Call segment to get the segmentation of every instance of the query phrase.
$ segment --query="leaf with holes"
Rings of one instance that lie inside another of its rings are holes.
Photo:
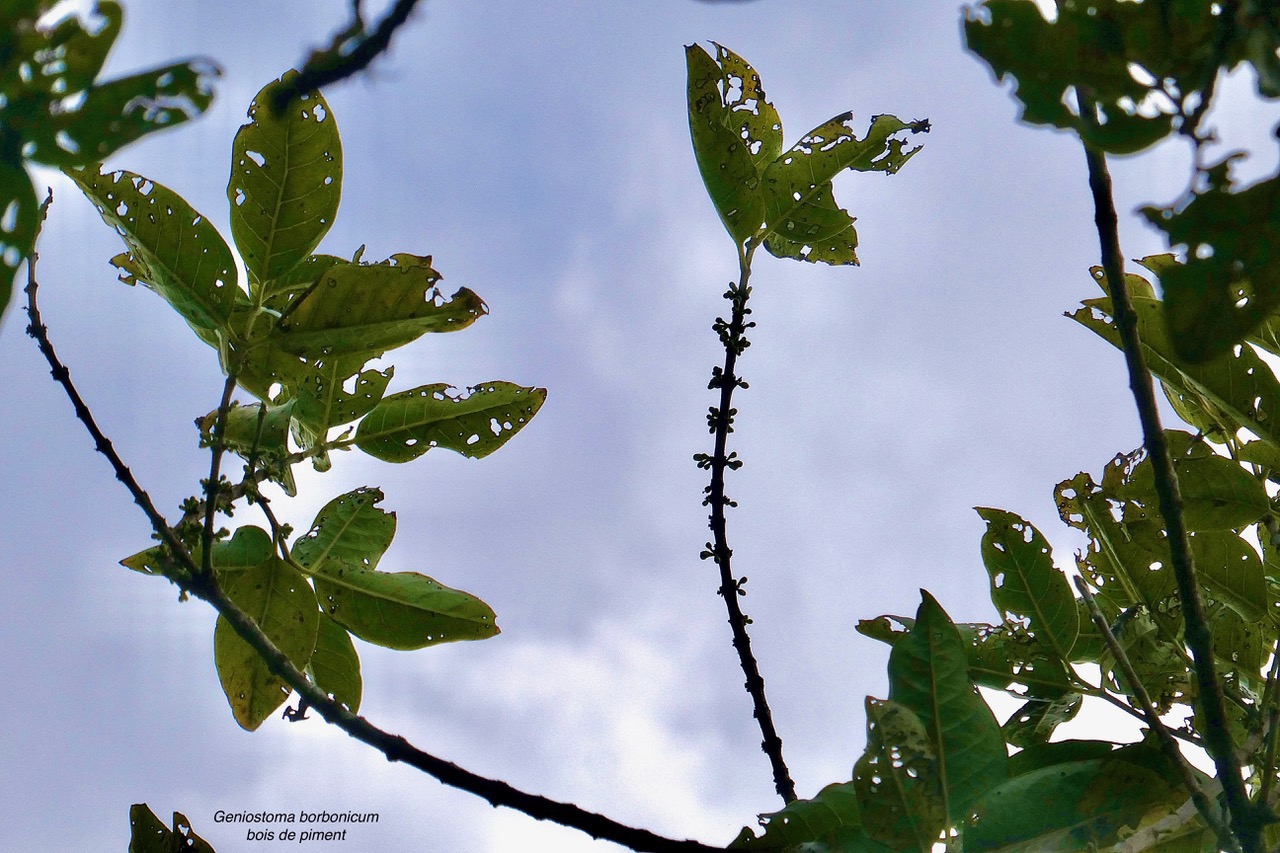
[[[1177,12],[1169,15],[1167,4],[1101,0],[1085,3],[1058,3],[1051,23],[1035,4],[1019,0],[988,0],[966,11],[964,27],[967,48],[987,63],[998,82],[1010,76],[1017,81],[1013,94],[1022,103],[1021,121],[1072,130],[1095,147],[1117,154],[1135,153],[1161,140],[1173,130],[1177,106],[1168,95],[1171,91],[1194,105],[1206,81],[1206,61],[1213,57],[1222,24],[1211,3],[1178,3]],[[1076,109],[1074,91],[1084,88],[1096,104],[1096,120],[1082,121]],[[1235,44],[1225,43],[1224,59],[1239,49]]]
[[[261,89],[249,107],[249,122],[240,128],[233,145],[231,177],[226,191],[230,202],[232,235],[249,271],[251,290],[286,274],[310,254],[330,228],[339,205],[342,179],[342,150],[336,121],[320,92],[308,92],[290,103],[283,115],[276,115],[271,107],[274,92],[297,73],[292,71]]]
[[[235,404],[227,411],[223,435],[226,447],[241,457],[268,471],[271,480],[281,485],[289,496],[296,496],[296,486],[290,465],[285,461],[289,454],[289,431],[295,402],[291,401],[281,406],[270,406],[266,404],[242,405]],[[215,409],[200,420],[201,433],[206,442],[212,441],[212,433],[219,412]]]
[[[355,445],[370,455],[388,462],[405,462],[417,458],[434,447],[444,447],[474,459],[486,456],[500,447],[524,427],[540,408],[546,397],[546,389],[524,387],[501,381],[493,381],[471,388],[466,396],[455,397],[447,393],[448,385],[434,384],[386,397],[360,422],[354,441]]]
[[[865,703],[867,726],[867,747],[854,767],[854,784],[863,825],[870,836],[896,850],[930,851],[946,822],[937,772],[937,759],[924,724],[916,714],[901,704],[867,697]]]
[[[1141,212],[1153,226],[1165,232],[1170,246],[1185,255],[1184,263],[1168,262],[1159,270],[1165,315],[1170,340],[1179,356],[1191,362],[1202,362],[1225,354],[1276,312],[1280,302],[1280,276],[1274,258],[1276,222],[1280,220],[1280,177],[1262,181],[1237,191],[1228,172],[1234,160],[1243,156],[1237,152],[1207,170],[1207,187],[1169,208],[1145,207]]]
[[[316,645],[307,669],[319,688],[353,713],[358,712],[362,696],[362,679],[358,655],[347,630],[322,612],[319,617]]]
[[[326,571],[331,563],[374,569],[392,541],[396,527],[396,515],[376,506],[385,498],[380,490],[366,487],[351,491],[332,500],[319,511],[309,531],[295,541],[291,549],[291,556],[311,573]]]
[[[1221,531],[1239,529],[1257,521],[1270,511],[1270,503],[1263,484],[1235,461],[1215,454],[1189,458],[1174,458],[1174,466],[1179,480],[1185,525],[1191,531]],[[1138,464],[1118,496],[1141,505],[1144,511],[1133,517],[1161,518],[1155,486],[1154,472],[1149,458],[1144,457]]]
[[[767,166],[762,175],[761,188],[765,204],[766,248],[774,256],[834,264],[857,264],[854,219],[835,203],[831,180],[843,170],[896,172],[922,148],[906,149],[902,132],[927,132],[928,122],[906,123],[891,115],[875,115],[865,137],[860,140],[851,125],[853,113],[846,113],[829,120],[804,136],[798,143]]]
[[[130,809],[130,820],[131,834],[128,853],[214,853],[212,846],[194,832],[188,819],[181,812],[173,812],[172,829],[165,826],[146,804],[133,804]]]
[[[726,229],[739,246],[758,230],[763,221],[764,207],[759,188],[762,165],[754,157],[781,146],[781,126],[775,110],[764,99],[758,76],[745,61],[718,45],[716,60],[697,44],[686,46],[688,118],[695,158],[706,189]],[[754,112],[747,104],[748,99],[756,102]]]
[[[988,525],[982,540],[982,556],[991,584],[991,599],[1006,621],[1025,625],[1031,635],[1041,640],[1063,661],[1070,661],[1072,648],[1079,633],[1078,610],[1065,575],[1054,565],[1048,543],[1036,528],[1015,514],[999,509],[977,508],[977,512]]]
[[[1001,728],[1008,744],[1022,748],[1048,742],[1058,726],[1075,718],[1082,706],[1082,694],[1070,691],[1063,691],[1055,695],[1035,696],[1029,699],[1007,719]]]
[[[1176,353],[1166,331],[1161,303],[1157,299],[1135,295],[1132,300],[1137,319],[1142,350],[1149,369],[1163,381],[1174,394],[1197,401],[1202,409],[1212,408],[1237,429],[1244,428],[1273,446],[1280,447],[1280,381],[1252,347],[1242,346],[1212,360],[1198,364],[1187,362]],[[1119,335],[1114,326],[1110,297],[1085,300],[1082,307],[1069,316],[1120,349]],[[1104,286],[1105,276],[1100,268],[1091,268],[1095,281]]]
[[[329,428],[353,422],[371,411],[383,397],[387,387],[394,374],[394,368],[361,370],[364,360],[335,357],[320,360],[298,385],[293,415],[316,436],[323,436]]]
[[[929,593],[922,591],[922,601],[912,630],[892,648],[889,664],[890,700],[907,706],[925,723],[933,750],[939,759],[939,780],[945,813],[950,821],[964,820],[971,802],[1006,779],[1007,752],[1004,739],[993,713],[967,676],[967,646],[943,609]]]
[[[54,14],[46,16],[57,4],[42,2],[6,3],[0,14],[0,104],[0,135],[7,153],[0,165],[0,314],[7,306],[18,266],[34,249],[38,201],[23,165],[23,159],[58,167],[84,166],[101,160],[125,144],[145,134],[178,124],[203,112],[212,100],[210,81],[220,72],[210,63],[198,60],[168,65],[122,80],[94,83],[120,30],[123,17],[121,6],[111,0],[101,0],[87,12],[62,3]]]
[[[862,825],[854,782],[827,785],[812,799],[794,801],[780,811],[760,816],[765,833],[757,838],[746,827],[729,848],[770,853],[890,853],[893,849],[869,838]]]
[[[305,669],[315,648],[319,617],[316,596],[303,574],[280,560],[273,558],[256,567],[240,573],[226,585],[226,595],[256,623],[279,650],[298,668]],[[285,701],[291,691],[285,682],[273,674],[259,654],[220,616],[217,621],[214,640],[215,662],[220,681],[237,723],[252,732]]]
[[[119,231],[130,252],[129,261],[138,281],[156,291],[193,327],[214,332],[225,328],[234,305],[248,301],[238,286],[232,253],[213,225],[175,192],[126,170],[103,175],[95,168],[64,170],[94,203],[104,221]],[[124,277],[125,283],[134,283],[133,277]]]
[[[444,586],[431,578],[415,572],[382,572],[330,559],[323,562],[318,570],[313,566],[316,595],[324,612],[357,637],[385,648],[411,650],[446,642],[482,639],[499,634],[493,610],[481,600],[467,593]]]
[[[456,331],[466,328],[488,310],[482,300],[470,290],[462,287],[448,300],[435,285],[442,276],[431,267],[431,258],[400,253],[379,264],[341,263],[327,267],[314,288],[296,300],[280,319],[278,331],[269,338],[268,344],[286,352],[316,358],[337,355],[364,355],[367,359],[404,345],[427,333]]]
[[[258,566],[270,558],[273,548],[270,534],[257,526],[247,525],[237,529],[229,540],[221,540],[214,543],[212,564],[218,573],[237,572]],[[144,574],[176,577],[177,567],[162,546],[155,546],[119,561],[121,565]],[[198,566],[201,560],[201,548],[193,549],[192,557]]]

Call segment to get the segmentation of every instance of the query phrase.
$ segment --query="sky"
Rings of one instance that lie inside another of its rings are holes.
[[[792,141],[831,116],[851,109],[862,126],[880,112],[933,123],[922,152],[896,176],[852,175],[837,180],[836,198],[858,218],[860,267],[823,268],[759,255],[753,275],[754,320],[732,445],[747,464],[730,478],[729,536],[768,696],[801,797],[848,777],[865,741],[864,696],[885,697],[888,648],[854,633],[858,619],[914,612],[926,587],[957,621],[993,621],[975,505],[1015,510],[1045,533],[1064,567],[1083,542],[1056,519],[1052,486],[1141,443],[1119,352],[1061,315],[1095,293],[1087,268],[1099,261],[1081,149],[1070,136],[1017,124],[1015,102],[963,48],[956,4],[759,0],[751,3],[427,0],[368,73],[325,92],[343,136],[343,206],[320,250],[342,255],[432,254],[446,286],[473,288],[492,312],[466,331],[424,339],[394,354],[396,390],[436,381],[465,386],[499,378],[549,389],[542,412],[500,452],[477,462],[439,450],[399,467],[344,453],[324,477],[299,467],[299,497],[272,506],[301,530],[328,499],[362,485],[382,487],[399,529],[381,569],[420,572],[484,598],[498,613],[500,637],[402,653],[359,644],[365,681],[363,716],[472,771],[672,836],[722,844],[778,806],[710,565],[697,559],[707,535],[696,452],[709,452],[707,378],[723,355],[712,329],[736,256],[702,188],[687,136],[683,44],[718,40],[755,65]],[[308,850],[604,851],[621,849],[486,803],[398,765],[317,720],[244,732],[232,720],[212,662],[213,610],[116,563],[150,543],[148,525],[90,443],[13,309],[0,329],[1,430],[0,679],[9,696],[0,755],[0,850],[124,850],[130,803],[147,802],[163,819],[180,810],[219,852],[264,849],[216,811],[377,811],[380,821]],[[170,516],[208,468],[191,420],[215,407],[222,383],[215,355],[153,293],[119,284],[109,263],[120,241],[65,178],[39,171],[56,198],[39,248],[42,309],[54,343],[123,459]],[[130,0],[108,77],[198,54],[223,66],[213,109],[196,121],[125,149],[107,161],[171,187],[229,235],[225,190],[232,138],[253,95],[345,23],[348,5],[337,0],[197,3]],[[1165,249],[1132,210],[1174,200],[1185,188],[1188,152],[1176,143],[1113,164],[1124,254],[1133,259]],[[1274,109],[1256,110],[1243,75],[1228,82],[1214,120],[1231,147],[1254,149],[1253,175],[1275,169]],[[1134,733],[1100,713],[1077,725],[1122,739]]]

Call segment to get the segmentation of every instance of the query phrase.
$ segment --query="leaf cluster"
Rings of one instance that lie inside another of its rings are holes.
[[[1201,126],[1220,76],[1247,64],[1252,71],[1260,98],[1280,98],[1280,8],[1274,2],[1194,0],[1057,0],[1050,18],[1031,0],[988,0],[967,12],[964,28],[969,49],[987,63],[998,81],[1010,77],[1025,122],[1070,130],[1095,149],[1115,154],[1136,154],[1177,133],[1190,139],[1196,150],[1196,162],[1187,193],[1173,204],[1143,208],[1144,217],[1163,233],[1181,263],[1159,271],[1165,321],[1175,348],[1188,361],[1205,362],[1229,350],[1237,340],[1257,330],[1280,306],[1280,279],[1273,254],[1280,206],[1280,173],[1240,190],[1230,177],[1231,166],[1244,154],[1234,152],[1211,164],[1201,163],[1201,148],[1215,137]]]
[[[306,671],[321,689],[354,712],[359,708],[363,684],[352,636],[388,648],[407,649],[498,634],[492,610],[483,601],[415,572],[383,572],[377,566],[395,531],[395,515],[378,507],[384,496],[375,488],[355,489],[328,502],[306,533],[289,542],[291,530],[277,523],[259,484],[270,480],[291,496],[297,491],[291,466],[305,459],[327,471],[332,451],[355,448],[384,461],[406,463],[439,446],[475,459],[492,453],[523,428],[540,408],[546,391],[502,381],[484,382],[459,395],[440,382],[388,394],[395,368],[380,361],[385,354],[429,333],[463,330],[488,311],[482,299],[466,287],[444,296],[431,257],[400,253],[378,263],[315,253],[337,214],[342,185],[342,149],[336,121],[320,92],[304,93],[279,114],[269,108],[277,91],[292,81],[293,71],[260,90],[234,140],[228,188],[233,250],[209,221],[174,191],[133,172],[69,167],[65,169],[128,248],[111,260],[127,285],[142,284],[162,297],[204,342],[215,348],[229,380],[258,398],[254,403],[229,400],[198,420],[202,444],[245,460],[239,483],[209,480],[206,501],[189,499],[177,533],[232,600],[300,670]],[[215,664],[235,718],[245,729],[255,729],[286,700],[291,690],[221,616],[215,631]],[[131,569],[185,583],[192,575],[169,545],[158,545],[121,561]],[[228,515],[240,498],[263,506],[272,529],[242,525],[230,535],[212,535],[209,499]],[[247,280],[238,278],[237,252]]]
[[[211,81],[220,71],[208,60],[186,60],[106,81],[97,79],[123,24],[123,9],[115,0],[99,0],[83,17],[56,7],[52,0],[8,0],[0,10],[0,314],[7,307],[18,265],[31,254],[38,228],[39,204],[25,164],[68,167],[97,162],[144,135],[179,124],[202,113],[212,101]]]

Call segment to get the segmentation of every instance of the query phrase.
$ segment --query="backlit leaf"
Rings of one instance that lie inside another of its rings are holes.
[[[1077,606],[1065,576],[1054,564],[1048,544],[1041,533],[1016,514],[997,509],[976,508],[988,526],[982,540],[982,557],[991,581],[991,599],[1007,621],[1025,625],[1032,636],[1042,640],[1063,660],[1068,660],[1079,631]]]
[[[1280,383],[1267,365],[1251,347],[1243,346],[1207,362],[1196,364],[1188,362],[1176,354],[1166,332],[1160,301],[1135,295],[1132,300],[1138,320],[1139,335],[1147,365],[1175,394],[1199,400],[1217,410],[1237,428],[1246,428],[1260,439],[1280,448]],[[1118,334],[1113,324],[1110,298],[1086,300],[1082,307],[1069,316],[1116,346],[1120,346]],[[1100,268],[1092,268],[1095,280],[1103,285],[1105,277]]]
[[[268,560],[273,552],[273,546],[270,534],[257,526],[247,525],[237,529],[229,540],[219,540],[214,543],[212,564],[218,573],[237,572],[256,567]],[[170,577],[178,577],[177,567],[163,546],[155,546],[119,561],[122,565],[140,573]],[[201,549],[197,548],[192,553],[193,560],[199,565],[201,558]]]
[[[441,277],[431,266],[431,258],[400,253],[379,264],[340,263],[325,268],[317,285],[298,300],[280,320],[278,332],[271,336],[271,344],[287,352],[314,357],[361,353],[369,358],[408,343],[429,332],[449,332],[466,328],[488,310],[482,300],[466,287],[446,299],[436,286]]]
[[[1003,723],[1002,729],[1007,743],[1022,748],[1048,742],[1058,726],[1075,718],[1082,705],[1082,694],[1067,691],[1056,695],[1030,698]]]
[[[481,600],[467,593],[444,586],[431,578],[415,572],[387,573],[328,560],[318,570],[313,567],[316,593],[324,612],[353,634],[368,642],[388,648],[409,650],[452,641],[482,639],[499,634],[492,609]]]
[[[310,530],[296,541],[291,548],[291,556],[311,572],[324,572],[331,566],[340,564],[373,569],[392,541],[396,527],[396,516],[377,507],[384,497],[380,490],[373,488],[359,488],[333,499],[319,511]]]
[[[900,134],[907,130],[913,133],[928,131],[928,122],[906,123],[891,115],[874,116],[865,138],[859,139],[852,126],[852,113],[845,113],[826,122],[805,135],[799,142],[768,165],[762,174],[761,189],[765,205],[766,249],[776,256],[838,264],[858,263],[854,249],[857,244],[852,217],[837,206],[832,193],[831,180],[842,171],[881,171],[892,175],[920,150],[920,146],[909,150]]]
[[[223,440],[226,447],[244,459],[268,471],[273,482],[279,483],[289,496],[296,495],[296,486],[290,465],[283,461],[289,454],[289,433],[294,403],[291,401],[281,406],[257,405],[234,405],[228,409],[224,425]],[[201,433],[206,440],[210,440],[218,414],[216,409],[201,420]]]
[[[319,615],[315,593],[303,575],[281,560],[273,558],[257,567],[238,573],[226,585],[226,593],[236,605],[256,622],[266,636],[300,669],[305,669],[315,648]],[[250,731],[256,730],[287,698],[291,691],[287,684],[272,673],[257,652],[220,616],[217,621],[214,640],[215,662],[223,689],[238,724]]]
[[[362,695],[362,681],[359,658],[347,630],[322,612],[319,617],[316,645],[309,664],[308,669],[318,687],[352,712],[358,713]]]
[[[361,422],[356,432],[355,445],[368,454],[388,462],[405,462],[417,458],[434,447],[443,447],[473,458],[482,458],[502,446],[534,416],[545,400],[546,389],[524,387],[501,381],[493,381],[471,388],[466,396],[451,396],[444,384],[428,385],[384,398]]]
[[[854,767],[854,786],[857,793],[862,824],[871,837],[897,850],[931,851],[946,822],[937,769],[937,758],[924,723],[911,710],[900,704],[867,697],[865,704],[867,724],[867,748]]]
[[[213,225],[173,191],[133,173],[121,171],[103,175],[95,168],[65,170],[94,203],[105,222],[118,230],[129,249],[133,268],[144,273],[137,279],[164,297],[193,327],[214,331],[224,327],[236,302],[247,301],[238,286],[231,252]]]
[[[971,802],[1006,778],[1007,750],[998,722],[967,676],[967,646],[945,612],[932,596],[922,591],[922,602],[910,633],[892,647],[889,664],[890,700],[908,706],[925,723],[934,751],[939,759],[939,776],[945,812],[951,821],[963,820]]]
[[[704,185],[726,229],[739,245],[758,230],[763,221],[764,208],[760,193],[760,171],[755,158],[775,146],[775,134],[768,127],[777,113],[769,106],[750,116],[743,115],[747,110],[736,110],[733,93],[735,77],[742,92],[751,86],[759,87],[758,76],[744,61],[717,45],[719,63],[697,44],[686,46],[688,115],[694,153]],[[777,147],[781,147],[779,122],[777,126]],[[763,102],[763,90],[758,93]]]
[[[281,116],[270,109],[274,93],[297,73],[292,71],[260,90],[248,110],[249,122],[240,128],[233,145],[233,165],[227,193],[230,202],[232,235],[249,271],[252,287],[286,274],[311,253],[330,228],[339,205],[342,179],[342,150],[336,121],[320,92],[305,93],[292,101]]]

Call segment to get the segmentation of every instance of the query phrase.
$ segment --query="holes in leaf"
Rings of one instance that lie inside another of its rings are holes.
[[[16,230],[19,208],[19,204],[17,200],[12,200],[6,207],[2,216],[0,216],[0,230],[6,233],[12,233]]]
[[[259,167],[265,167],[265,156],[260,152],[251,150],[247,150],[245,153],[246,157],[253,161]]]
[[[76,154],[80,152],[80,146],[71,136],[66,130],[59,130],[55,136],[55,140],[58,147],[67,152],[72,154]]]

